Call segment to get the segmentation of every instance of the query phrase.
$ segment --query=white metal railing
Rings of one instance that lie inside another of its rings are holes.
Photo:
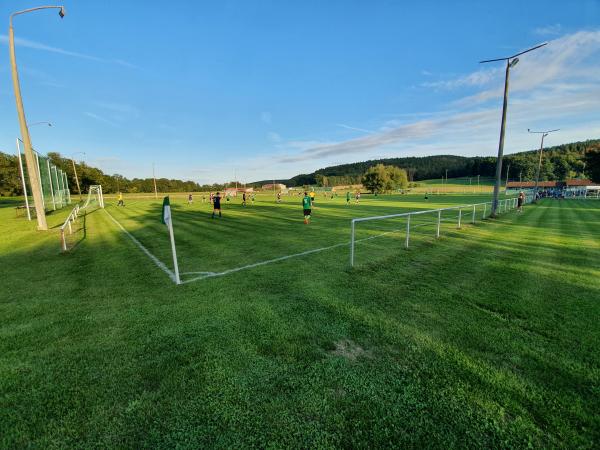
[[[467,205],[460,205],[444,208],[411,212],[380,216],[376,216],[351,219],[351,226],[350,257],[350,265],[354,267],[355,251],[355,244],[357,241],[355,238],[355,224],[361,222],[406,217],[406,227],[405,248],[409,248],[411,224],[411,217],[426,214],[437,213],[437,223],[429,223],[436,225],[435,237],[439,239],[442,219],[442,212],[456,210],[458,211],[457,222],[457,228],[461,228],[461,224],[463,217],[463,212],[467,210],[467,214],[471,214],[471,223],[475,225],[477,207],[483,206],[482,220],[486,217],[487,208],[489,204],[491,211],[492,202],[484,202]],[[499,200],[497,210],[498,214],[504,213],[516,208],[518,204],[518,198],[515,197],[506,199]],[[535,197],[531,194],[526,194],[524,203],[531,203]],[[364,239],[370,239],[390,233],[389,232],[374,236]]]
[[[65,233],[67,229],[70,235],[73,233],[73,227],[72,225],[77,219],[81,208],[78,203],[71,212],[63,224],[60,228],[61,236],[61,241],[62,251],[67,251],[67,246]]]

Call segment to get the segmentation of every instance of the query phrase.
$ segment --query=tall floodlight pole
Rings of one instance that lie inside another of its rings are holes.
[[[519,61],[518,56],[547,45],[547,43],[543,43],[514,55],[507,57],[499,58],[488,60],[480,61],[480,63],[484,63],[500,61],[506,61],[504,92],[501,125],[498,153],[492,204],[490,216],[495,218],[499,201],[499,195],[501,187],[503,153],[504,145],[505,131],[508,96],[510,69],[516,65]]]
[[[77,154],[81,154],[85,155],[85,152],[76,152],[71,156],[71,160],[75,178],[76,183],[78,191],[80,201],[82,201],[82,196],[79,182],[75,164],[74,160],[74,156]]]
[[[24,145],[25,156],[36,213],[39,230],[47,230],[48,228],[46,220],[44,202],[40,188],[41,182],[36,165],[36,161],[34,156],[23,105],[16,60],[13,23],[13,17],[19,15],[38,10],[45,9],[59,9],[59,14],[62,19],[66,13],[62,6],[42,6],[16,12],[11,14],[9,20],[9,47],[12,78],[21,135]]]
[[[540,134],[542,135],[541,139],[541,143],[539,153],[538,165],[536,175],[535,185],[534,192],[535,190],[534,202],[537,201],[538,188],[541,169],[543,151],[544,139],[547,136],[551,133],[560,130],[558,129],[542,131],[533,131],[528,128],[528,132],[534,134]]]

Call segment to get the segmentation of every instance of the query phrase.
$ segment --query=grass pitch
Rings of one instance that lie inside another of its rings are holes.
[[[61,255],[57,232],[36,233],[35,225],[14,217],[14,202],[2,201],[0,259],[3,275],[0,305],[0,445],[4,447],[337,447],[376,446],[485,447],[596,447],[600,439],[600,370],[598,317],[600,310],[600,201],[544,201],[526,211],[456,230],[454,219],[443,224],[442,239],[434,240],[427,225],[420,228],[410,249],[402,250],[402,236],[391,236],[384,248],[356,247],[362,260],[356,269],[348,269],[348,248],[344,246],[175,286],[101,210],[87,215],[76,248]],[[300,198],[287,198],[278,206],[271,195],[248,207],[224,202],[223,219],[211,219],[208,204],[187,205],[183,197],[171,201],[181,272],[216,272],[349,241],[349,218],[483,201],[482,197],[444,195],[424,201],[423,196],[367,197],[358,205],[345,206],[345,199],[318,199],[311,226],[303,225]],[[170,262],[168,235],[160,220],[160,202],[126,198],[126,208],[109,205],[107,211],[166,265]],[[49,215],[49,223],[58,225],[68,212]],[[367,235],[381,231],[373,228],[360,231]]]

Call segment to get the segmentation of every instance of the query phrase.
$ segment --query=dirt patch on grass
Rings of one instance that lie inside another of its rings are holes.
[[[347,339],[343,339],[334,343],[335,348],[329,352],[330,354],[343,357],[349,360],[354,361],[360,357],[372,358],[372,354],[371,351],[365,349],[351,340]]]

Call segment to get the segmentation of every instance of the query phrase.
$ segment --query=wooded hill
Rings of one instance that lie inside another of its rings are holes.
[[[437,156],[392,158],[372,160],[327,167],[308,174],[301,174],[289,179],[274,180],[289,186],[317,185],[330,186],[360,183],[361,178],[368,168],[377,164],[391,165],[406,169],[410,181],[417,181],[441,178],[447,174],[448,178],[454,178],[475,176],[488,177],[495,176],[496,157],[466,157],[450,155],[435,155]],[[600,149],[600,138],[545,148],[540,178],[544,180],[563,180],[567,178],[583,177],[585,168],[584,157],[585,152]],[[503,179],[508,167],[510,179],[534,180],[538,163],[539,149],[504,155]],[[252,183],[257,186],[272,182],[272,179]]]
[[[477,176],[488,177],[495,175],[496,157],[465,157],[449,155],[391,158],[365,161],[323,168],[309,174],[301,174],[289,179],[273,180],[290,186],[317,185],[326,186],[358,184],[368,168],[380,163],[389,166],[396,166],[406,170],[410,181],[418,181],[428,179],[438,179],[447,174],[449,178]],[[600,138],[550,147],[545,149],[541,173],[541,180],[560,180],[587,176],[584,155],[586,151],[600,151]],[[101,170],[78,162],[76,166],[83,193],[87,191],[87,185],[101,184],[105,193],[124,192],[153,192],[154,187],[152,178],[138,179],[128,179],[121,175],[106,175]],[[538,149],[505,156],[504,162],[503,179],[509,167],[509,178],[515,180],[521,177],[523,181],[534,180],[538,162]],[[0,152],[0,196],[22,195],[22,189],[19,177],[16,156]],[[160,178],[156,180],[158,192],[182,192],[223,190],[225,184],[200,185],[196,182]],[[72,162],[58,153],[48,153],[52,163],[67,173],[72,192],[76,191]],[[274,182],[272,180],[265,180],[248,184],[253,187]]]

